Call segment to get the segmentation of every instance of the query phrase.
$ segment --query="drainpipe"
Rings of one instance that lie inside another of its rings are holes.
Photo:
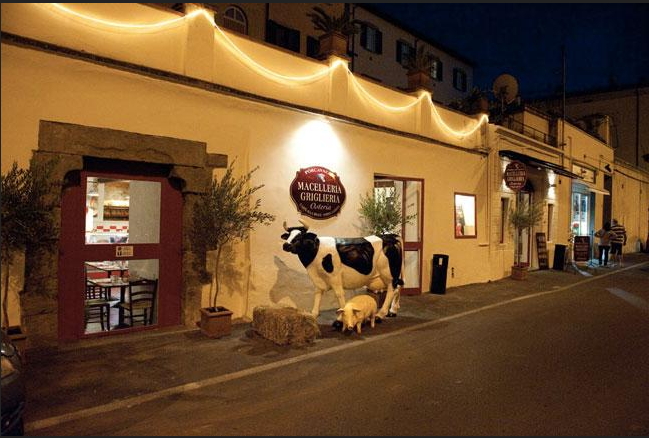
[[[355,52],[356,34],[352,34],[354,35],[351,35],[351,60],[349,64],[350,71],[353,72],[355,71],[354,67],[356,55]],[[356,4],[351,4],[351,10],[350,17],[351,15],[352,21],[356,19],[355,13],[357,6]],[[350,6],[349,4],[345,4],[345,8],[348,8]]]
[[[639,140],[640,120],[640,91],[637,85],[635,90],[636,94],[636,132],[635,163],[636,167],[639,167],[639,152],[640,144]]]

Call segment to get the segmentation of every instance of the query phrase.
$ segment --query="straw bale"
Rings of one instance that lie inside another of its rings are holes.
[[[277,308],[262,306],[258,306],[253,309],[253,315],[252,328],[261,336],[279,345],[286,345],[290,344],[301,345],[314,341],[321,333],[315,318],[310,314],[291,307]]]

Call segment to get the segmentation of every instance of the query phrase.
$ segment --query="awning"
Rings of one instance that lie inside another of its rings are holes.
[[[607,190],[598,188],[592,183],[584,181],[579,181],[575,183],[577,183],[583,185],[587,188],[588,191],[605,195],[609,195],[610,197],[610,192]]]
[[[504,156],[514,160],[520,161],[528,165],[538,167],[542,167],[553,171],[554,173],[576,179],[581,179],[580,175],[573,173],[561,166],[553,163],[510,150],[502,150],[498,152],[500,156]]]

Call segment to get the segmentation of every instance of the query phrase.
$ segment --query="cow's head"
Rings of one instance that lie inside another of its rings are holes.
[[[285,220],[283,226],[286,232],[281,235],[281,238],[286,241],[283,245],[283,250],[289,252],[293,253],[297,253],[300,246],[306,235],[311,233],[307,233],[309,227],[305,223],[300,220],[302,226],[292,227],[287,227]]]
[[[304,222],[300,220],[302,226],[296,227],[287,227],[285,221],[283,225],[286,233],[282,234],[281,238],[287,241],[283,245],[283,250],[292,253],[297,254],[304,267],[307,267],[314,259],[318,251],[320,242],[316,234],[308,231],[308,226]]]

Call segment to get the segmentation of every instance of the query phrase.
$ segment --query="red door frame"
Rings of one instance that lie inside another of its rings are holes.
[[[418,287],[403,287],[400,293],[404,295],[418,295],[422,293],[423,251],[423,245],[424,201],[424,179],[403,177],[381,174],[374,174],[374,181],[381,180],[391,180],[403,182],[401,193],[399,193],[402,203],[402,216],[406,218],[406,204],[407,182],[416,182],[420,183],[420,197],[417,209],[418,233],[419,241],[406,241],[405,236],[405,222],[402,224],[401,235],[403,239],[404,251],[405,258],[405,251],[418,251],[419,257],[419,270]]]
[[[83,318],[84,262],[92,260],[124,260],[159,259],[158,314],[158,325],[143,327],[147,328],[179,325],[181,321],[182,260],[182,193],[172,185],[169,179],[164,177],[102,171],[83,171],[78,173],[80,180],[68,186],[63,190],[61,204],[61,228],[59,254],[58,285],[58,305],[59,339],[63,341],[77,340],[81,338],[126,333],[144,328],[123,329],[89,335],[84,334]],[[158,244],[126,244],[133,247],[133,257],[115,257],[116,247],[124,244],[85,244],[85,223],[86,183],[88,175],[119,179],[155,181],[161,184],[160,238]]]

